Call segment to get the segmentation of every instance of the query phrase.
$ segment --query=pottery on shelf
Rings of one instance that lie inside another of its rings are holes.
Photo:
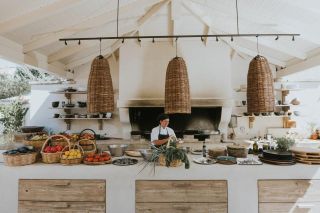
[[[294,115],[296,116],[300,116],[302,114],[298,111],[293,111]]]
[[[294,98],[291,102],[291,104],[295,105],[299,105],[301,102],[296,98]]]
[[[53,108],[57,108],[59,105],[59,101],[54,101],[53,103],[52,101],[52,106]]]

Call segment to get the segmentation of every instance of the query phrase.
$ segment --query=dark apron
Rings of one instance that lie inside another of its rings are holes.
[[[169,138],[169,136],[168,129],[165,130],[167,130],[167,134],[163,135],[165,134],[161,134],[161,127],[159,124],[159,129],[158,140],[161,140]],[[158,148],[165,145],[166,144],[161,144],[163,145],[154,145]]]

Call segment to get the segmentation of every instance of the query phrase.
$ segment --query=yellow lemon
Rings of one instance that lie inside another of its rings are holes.
[[[81,154],[77,154],[76,158],[77,156],[77,158],[81,158]]]
[[[70,153],[71,152],[67,151],[66,150],[65,155],[69,155]]]

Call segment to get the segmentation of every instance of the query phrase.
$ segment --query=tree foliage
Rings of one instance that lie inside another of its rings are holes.
[[[30,86],[27,80],[19,77],[1,74],[0,75],[0,99],[4,99],[8,98],[22,95],[27,93],[30,92],[31,87]]]
[[[25,108],[21,102],[17,101],[13,102],[15,103],[4,105],[0,105],[0,111],[1,117],[0,121],[3,125],[4,126],[4,130],[3,133],[14,132],[19,131],[21,126],[23,125],[23,121],[26,114],[28,110],[28,108]]]

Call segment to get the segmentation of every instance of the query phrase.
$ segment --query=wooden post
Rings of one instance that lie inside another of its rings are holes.
[[[249,128],[253,128],[253,124],[255,120],[255,117],[253,116],[249,116]]]

